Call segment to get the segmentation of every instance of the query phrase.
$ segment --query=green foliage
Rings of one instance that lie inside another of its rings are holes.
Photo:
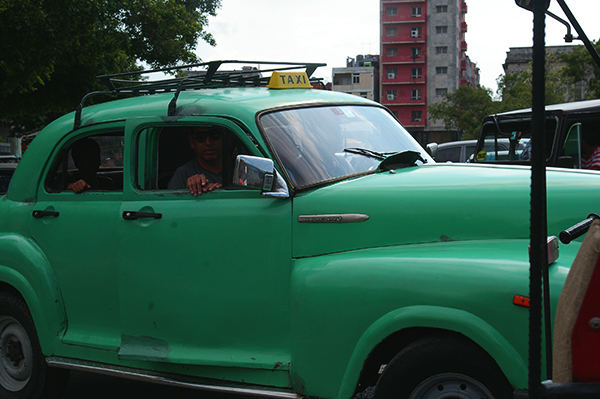
[[[531,66],[524,71],[505,74],[500,76],[497,80],[498,88],[497,92],[501,99],[500,109],[503,111],[530,108],[532,101],[532,70]],[[546,105],[574,101],[573,92],[571,83],[565,78],[559,57],[556,53],[549,52],[546,54],[545,101]]]
[[[74,109],[87,92],[100,89],[95,76],[137,70],[141,61],[155,68],[198,62],[194,49],[200,39],[214,46],[214,38],[204,30],[209,15],[215,16],[221,0],[0,0],[0,99],[0,118],[11,120],[26,130],[38,127],[59,115]]]
[[[600,69],[593,60],[585,46],[576,46],[572,53],[562,54],[561,59],[564,63],[562,71],[562,77],[573,86],[580,87],[583,91],[577,95],[579,100],[600,98]],[[600,51],[600,43],[597,41],[593,43],[596,51]]]
[[[498,112],[497,108],[498,104],[492,100],[492,93],[490,89],[483,87],[476,87],[464,85],[455,91],[446,95],[443,100],[428,107],[429,117],[435,120],[442,120],[447,130],[453,130],[464,131],[463,139],[477,139],[481,123],[484,117],[491,113]]]

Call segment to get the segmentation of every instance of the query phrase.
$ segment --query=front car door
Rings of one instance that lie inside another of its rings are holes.
[[[198,366],[194,372],[214,378],[284,386],[289,385],[290,305],[289,291],[291,268],[291,200],[265,197],[258,191],[234,188],[231,183],[231,172],[236,153],[260,155],[245,134],[235,124],[216,118],[198,119],[196,125],[217,126],[224,131],[223,160],[223,188],[195,197],[186,190],[169,190],[166,183],[176,167],[192,157],[184,128],[162,123],[128,122],[127,132],[132,151],[131,155],[136,161],[126,173],[134,180],[125,189],[121,215],[117,229],[125,258],[120,262],[119,289],[123,336],[119,356],[124,360],[175,363]],[[251,374],[247,373],[248,368],[256,370]]]

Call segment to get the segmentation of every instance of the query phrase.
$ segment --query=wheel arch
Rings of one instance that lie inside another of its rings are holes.
[[[432,306],[415,306],[396,310],[385,315],[370,326],[358,341],[343,378],[338,397],[343,398],[350,398],[356,393],[374,384],[378,379],[380,366],[389,362],[400,350],[416,340],[430,336],[448,336],[467,339],[482,348],[499,367],[513,387],[527,387],[527,364],[512,345],[497,331],[482,319],[463,310]]]
[[[0,290],[10,292],[22,298],[28,307],[33,319],[43,352],[47,355],[52,353],[60,335],[66,328],[66,317],[61,294],[52,269],[44,255],[33,241],[21,236],[11,234],[0,236]]]

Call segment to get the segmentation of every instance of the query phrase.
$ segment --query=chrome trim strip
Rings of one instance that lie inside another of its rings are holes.
[[[369,215],[363,214],[357,214],[326,214],[304,215],[298,215],[298,223],[352,223],[361,222],[365,221],[369,219]]]
[[[302,399],[303,397],[291,391],[283,391],[255,388],[243,388],[235,386],[214,385],[176,380],[174,375],[164,375],[154,372],[105,364],[88,362],[72,359],[56,357],[48,357],[46,360],[48,366],[53,367],[71,370],[76,370],[146,382],[158,383],[164,385],[194,389],[214,392],[229,393],[279,399]],[[180,376],[183,378],[192,378],[194,377]]]

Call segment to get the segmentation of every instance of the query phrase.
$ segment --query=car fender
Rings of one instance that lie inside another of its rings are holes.
[[[395,333],[412,327],[427,328],[457,332],[470,339],[481,347],[495,359],[498,365],[509,381],[515,386],[526,386],[528,370],[525,362],[513,346],[496,330],[482,319],[472,314],[462,310],[435,306],[413,306],[395,310],[378,319],[368,328],[359,340],[352,355],[340,387],[338,398],[348,398],[353,395],[364,363],[373,349],[386,338]]]
[[[34,241],[16,234],[0,234],[0,282],[9,285],[20,293],[28,306],[34,321],[42,350],[47,355],[52,353],[59,337],[66,328],[66,316],[60,291],[55,278],[54,273],[47,260]]]

